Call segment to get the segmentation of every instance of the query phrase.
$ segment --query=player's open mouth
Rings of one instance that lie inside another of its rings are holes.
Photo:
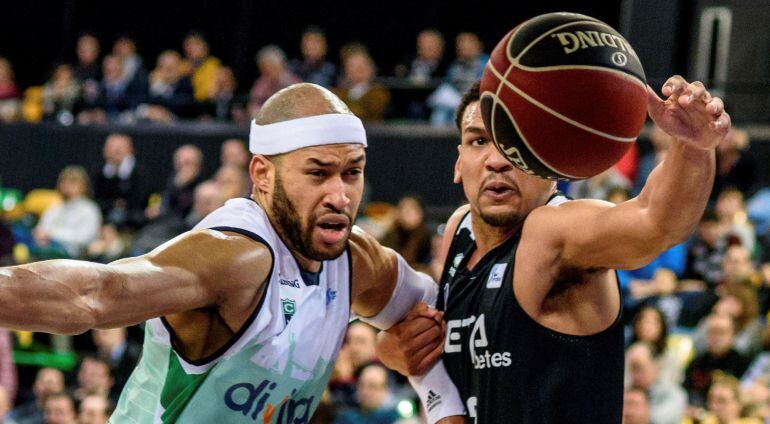
[[[492,197],[497,199],[506,197],[512,194],[516,191],[514,187],[510,184],[504,181],[497,180],[489,182],[484,185],[483,190],[486,194]]]
[[[349,225],[349,221],[347,217],[343,215],[328,215],[320,218],[317,222],[317,227],[321,230],[320,233],[323,243],[334,244],[342,240],[346,235],[346,230]]]

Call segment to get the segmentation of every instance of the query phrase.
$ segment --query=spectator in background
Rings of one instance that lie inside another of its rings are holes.
[[[738,377],[742,376],[749,364],[750,359],[739,353],[734,349],[735,325],[731,316],[713,314],[708,317],[706,325],[707,351],[697,356],[688,367],[685,374],[685,387],[689,392],[690,405],[701,406],[705,404],[707,392],[711,384],[714,371],[718,371]]]
[[[76,51],[77,63],[74,68],[75,78],[80,82],[85,85],[86,91],[92,91],[87,94],[97,95],[98,89],[98,84],[101,79],[101,71],[99,63],[100,47],[98,39],[94,36],[90,34],[83,34],[77,39]],[[93,84],[89,87],[89,81]]]
[[[222,206],[227,198],[223,197],[230,188],[221,186],[218,181],[205,181],[197,186],[194,193],[194,201],[192,210],[186,218],[185,223],[187,227],[184,231],[191,229],[204,218],[211,213]]]
[[[209,44],[202,33],[193,31],[184,38],[183,45],[185,60],[182,65],[183,73],[191,79],[194,92],[194,97],[196,101],[201,102],[212,99],[215,93],[215,85],[216,71],[221,65],[220,60],[210,54]]]
[[[76,413],[73,399],[67,393],[62,392],[52,394],[46,397],[44,401],[44,417],[43,424],[76,424]]]
[[[248,167],[252,156],[243,140],[235,138],[231,138],[224,141],[221,146],[220,151],[220,161],[222,167],[230,165],[235,166],[243,170],[248,171]]]
[[[735,329],[734,346],[736,351],[747,356],[753,356],[761,347],[762,322],[759,318],[759,305],[755,289],[740,283],[726,285],[721,288],[719,301],[713,306],[713,313],[732,317]],[[707,321],[705,318],[698,326],[692,337],[697,353],[701,353],[707,350]]]
[[[625,390],[624,394],[623,407],[622,424],[650,424],[650,410],[649,399],[646,391],[639,389],[631,388]]]
[[[51,78],[43,87],[43,109],[44,119],[49,120],[55,120],[65,125],[73,124],[74,118],[73,112],[76,104],[79,100],[81,87],[75,76],[71,66],[66,64],[59,64],[55,69]]]
[[[114,224],[109,223],[102,225],[98,238],[91,243],[87,248],[86,257],[87,260],[100,263],[109,263],[124,257],[127,252],[126,245],[120,235],[117,228]]]
[[[219,191],[221,200],[225,201],[230,199],[249,196],[251,192],[251,182],[247,171],[240,167],[233,165],[223,165],[216,173],[214,177],[214,181]]]
[[[112,412],[113,408],[112,402],[108,399],[102,396],[96,395],[89,395],[80,404],[78,420],[78,424],[106,424]]]
[[[682,366],[675,350],[670,347],[668,324],[666,318],[661,310],[655,306],[647,305],[640,309],[633,319],[632,326],[632,334],[629,346],[639,342],[644,342],[652,349],[652,353],[659,367],[659,378],[670,382],[674,384],[681,384],[684,370]],[[627,369],[626,374],[630,375]]]
[[[753,195],[756,179],[756,163],[753,157],[748,150],[749,144],[749,137],[747,131],[733,127],[728,134],[720,143],[717,147],[717,171],[714,182],[714,188],[711,195],[712,200],[716,198],[725,188],[730,187],[738,188],[745,196],[749,196]]]
[[[111,389],[114,383],[114,379],[111,374],[109,365],[106,361],[93,356],[85,356],[81,362],[77,375],[77,381],[78,385],[72,392],[73,398],[80,402],[84,400],[87,396],[94,395],[108,397]]]
[[[196,186],[203,181],[202,171],[203,161],[203,155],[198,147],[188,144],[180,147],[175,151],[173,160],[174,172],[167,182],[162,195],[162,203],[158,205],[150,205],[146,212],[148,218],[153,219],[163,214],[172,214],[183,219],[191,211],[193,203],[193,193]]]
[[[129,85],[134,84],[147,84],[147,72],[144,66],[142,58],[138,55],[136,45],[133,39],[127,36],[120,36],[115,42],[111,53],[121,59],[123,64],[123,78],[127,81]]]
[[[714,288],[723,278],[722,264],[724,256],[730,244],[728,237],[729,228],[720,221],[715,211],[707,208],[700,221],[695,238],[691,243],[688,252],[687,269],[685,273],[686,278],[699,280],[705,283],[705,287]]]
[[[65,390],[64,380],[64,376],[62,372],[53,368],[41,368],[37,373],[33,386],[34,399],[17,407],[12,413],[13,418],[20,424],[36,424],[42,422],[44,414],[43,411],[44,406],[43,401],[51,395],[57,393],[61,393]]]
[[[59,175],[57,189],[63,199],[63,203],[53,206],[45,211],[33,232],[33,236],[36,244],[35,253],[38,257],[65,256],[77,258],[85,247],[98,236],[102,218],[98,205],[90,198],[91,194],[90,180],[85,170],[79,166],[66,166]]]
[[[305,82],[316,84],[329,88],[333,86],[336,73],[336,67],[330,62],[326,60],[327,51],[328,49],[326,36],[323,30],[319,27],[311,26],[303,31],[301,42],[301,52],[302,58],[293,60],[290,65],[291,72]]]
[[[723,277],[720,283],[724,286],[737,285],[746,285],[756,288],[761,284],[762,279],[751,260],[749,251],[743,246],[739,244],[734,244],[727,249],[722,264]]]
[[[424,268],[431,263],[431,233],[424,220],[424,207],[421,199],[415,196],[405,196],[400,200],[396,209],[396,215],[392,226],[383,237],[382,244],[395,250],[403,256],[409,265],[417,269]]]
[[[445,43],[442,35],[438,30],[432,29],[426,29],[419,33],[416,40],[416,55],[405,64],[398,65],[394,72],[396,76],[408,78],[413,84],[425,84],[433,79],[438,78],[444,75],[446,71],[446,65],[443,60]]]
[[[98,95],[94,100],[84,95],[84,109],[78,116],[78,122],[82,125],[105,123],[109,120],[114,121],[130,119],[123,115],[125,111],[132,111],[138,104],[142,102],[147,94],[147,85],[141,80],[128,81],[124,78],[123,67],[123,62],[118,56],[108,55],[103,59],[103,77],[99,87]]]
[[[94,196],[102,211],[106,222],[114,224],[120,229],[124,228],[135,229],[139,228],[144,222],[144,210],[147,205],[150,189],[148,185],[148,176],[136,160],[133,142],[129,135],[121,133],[114,133],[107,136],[103,150],[104,164],[94,178]]]
[[[662,253],[647,265],[641,268],[633,270],[618,270],[617,275],[622,289],[627,291],[628,295],[625,300],[626,307],[633,308],[640,302],[650,299],[661,302],[661,306],[666,303],[665,298],[671,295],[676,291],[678,278],[682,276],[686,266],[686,260],[687,254],[686,243],[681,243],[670,248]],[[664,309],[671,320],[676,323],[677,315]]]
[[[481,78],[484,67],[489,57],[483,51],[483,45],[476,34],[469,32],[462,32],[456,36],[456,58],[450,66],[442,84],[429,97],[427,103],[433,110],[430,121],[434,125],[447,125],[454,122],[455,109],[459,105],[462,93],[466,92],[469,88]]]
[[[687,402],[687,394],[679,385],[660,377],[660,365],[653,356],[652,348],[644,342],[637,342],[630,347],[625,355],[630,375],[630,387],[643,390],[649,394],[650,424],[679,424],[683,418]]]
[[[388,371],[384,366],[377,364],[371,364],[362,369],[357,385],[357,395],[359,403],[358,409],[353,409],[342,412],[334,422],[338,424],[390,424],[396,422],[400,417],[397,411],[389,402],[392,396],[388,384]]]
[[[344,65],[344,77],[345,85],[335,88],[334,93],[349,107],[351,111],[363,121],[378,122],[383,120],[385,112],[390,100],[390,93],[382,86],[374,82],[375,72],[375,66],[370,56],[361,52],[354,52],[347,55]]]
[[[756,239],[756,235],[753,225],[749,220],[743,193],[735,188],[725,187],[716,199],[715,210],[719,218],[729,229],[730,235],[739,239],[741,244],[750,252],[754,250]]]
[[[727,375],[718,377],[711,386],[708,392],[708,415],[702,420],[702,424],[761,424],[761,420],[754,418],[748,418],[742,413],[743,407],[741,401],[739,381],[735,377]]]
[[[356,405],[355,396],[356,387],[355,383],[356,377],[366,365],[376,361],[376,330],[369,325],[360,321],[355,321],[348,328],[345,341],[338,356],[329,386],[334,404],[340,406],[352,406]]]
[[[13,405],[16,397],[18,386],[18,382],[16,366],[14,362],[13,353],[13,339],[10,331],[0,327],[0,388],[4,389],[4,394],[8,403],[7,406],[9,407]]]
[[[0,56],[0,122],[6,123],[15,121],[18,117],[20,110],[20,102],[21,94],[17,87],[13,70],[11,63],[5,58]]]
[[[622,188],[627,190],[631,190],[631,183],[626,177],[621,174],[613,167],[593,177],[583,180],[572,182],[569,187],[568,196],[578,199],[595,199],[606,200],[610,191],[617,188]]]
[[[111,373],[114,378],[114,383],[111,388],[109,394],[109,398],[116,401],[129,378],[141,355],[141,346],[128,340],[126,328],[114,328],[112,329],[96,329],[92,330],[92,335],[94,343],[98,349],[97,354],[98,358],[107,363]]]
[[[251,116],[255,116],[266,100],[276,92],[295,83],[301,82],[301,80],[287,69],[286,60],[286,56],[282,49],[275,45],[268,45],[259,50],[256,57],[256,61],[260,72],[260,76],[255,82],[251,90],[250,96],[249,111]]]
[[[214,79],[213,96],[202,104],[203,113],[201,119],[212,119],[219,122],[233,121],[240,123],[249,121],[243,104],[237,100],[235,96],[237,85],[237,81],[230,67],[222,66],[217,68]]]
[[[189,78],[183,75],[181,64],[181,57],[176,51],[166,50],[159,55],[156,67],[150,75],[149,95],[146,103],[137,108],[137,116],[141,119],[146,119],[153,122],[170,123],[180,118],[192,117],[194,113],[193,87]]]

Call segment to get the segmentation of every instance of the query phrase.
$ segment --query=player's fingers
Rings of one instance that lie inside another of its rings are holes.
[[[440,332],[440,326],[432,319],[421,317],[415,319],[408,322],[408,325],[403,326],[401,333],[401,338],[407,339],[418,335],[430,329],[434,329]]]
[[[726,135],[730,129],[731,125],[731,119],[729,113],[724,112],[715,119],[715,120],[710,123],[711,128],[721,134]]]
[[[712,114],[713,116],[717,116],[724,112],[724,104],[721,98],[717,97],[713,97],[708,103],[706,107],[708,112]]]
[[[685,107],[694,103],[696,107],[707,104],[711,99],[710,95],[703,84],[699,81],[695,81],[694,83],[688,84],[681,94],[678,99],[681,106]]]
[[[407,351],[415,352],[419,350],[423,347],[427,345],[432,345],[433,343],[437,343],[442,342],[441,331],[440,327],[436,326],[416,335],[405,341],[405,346]]]
[[[673,96],[678,96],[684,90],[687,85],[687,81],[679,75],[674,75],[667,80],[664,84],[662,89],[662,93],[666,96],[670,97]]]
[[[418,375],[423,374],[428,371],[433,364],[440,358],[443,352],[443,347],[440,343],[436,348],[426,355],[420,362],[418,366],[419,371],[420,371]]]

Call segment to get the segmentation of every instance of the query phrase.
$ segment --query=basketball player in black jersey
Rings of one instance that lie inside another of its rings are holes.
[[[623,393],[623,334],[619,319],[622,304],[615,269],[633,269],[643,266],[669,247],[684,241],[692,232],[704,210],[715,173],[715,148],[731,126],[720,99],[711,97],[700,82],[690,83],[675,75],[663,86],[664,101],[649,88],[649,115],[659,127],[675,138],[667,158],[653,171],[639,196],[616,206],[599,200],[569,200],[555,192],[555,183],[525,173],[512,166],[495,147],[481,119],[478,88],[466,94],[456,116],[461,138],[454,180],[461,184],[469,202],[449,219],[441,252],[444,265],[437,308],[443,309],[446,328],[443,362],[466,404],[470,423],[564,423],[618,424],[621,420]],[[407,340],[398,340],[417,319],[403,322],[380,338],[379,351],[384,362],[406,372],[402,364],[418,364],[421,354],[403,355]]]

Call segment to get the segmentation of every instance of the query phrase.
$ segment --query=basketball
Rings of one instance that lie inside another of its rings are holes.
[[[640,133],[647,114],[646,80],[641,63],[628,41],[607,24],[588,16],[570,13],[550,13],[530,19],[511,30],[495,47],[485,68],[481,82],[481,109],[484,122],[500,152],[517,167],[527,173],[554,180],[578,180],[597,175],[615,164],[633,144]]]

